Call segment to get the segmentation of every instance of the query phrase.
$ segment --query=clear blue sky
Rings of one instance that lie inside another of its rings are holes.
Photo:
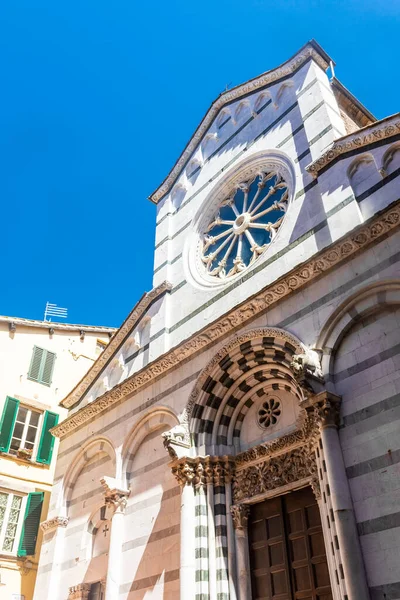
[[[146,198],[165,177],[208,107],[228,83],[231,87],[274,67],[293,55],[305,42],[314,37],[337,63],[336,76],[380,119],[399,110],[399,47],[400,5],[398,1],[354,0],[317,1],[313,0],[213,0],[191,1],[75,0],[20,0],[0,3],[1,92],[0,97],[0,190],[2,206],[3,273],[0,300],[0,314],[42,319],[46,300],[69,308],[69,322],[118,326],[145,290],[150,290],[152,281],[155,208]]]

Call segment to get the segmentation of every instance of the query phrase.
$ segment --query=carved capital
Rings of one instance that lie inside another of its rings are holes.
[[[63,528],[67,527],[69,521],[69,517],[65,517],[57,516],[45,521],[40,524],[41,529],[45,532],[47,532],[54,529],[59,527],[63,527]]]
[[[332,427],[337,428],[339,424],[341,398],[340,397],[328,392],[322,392],[314,397],[312,403],[317,421],[321,429],[328,427]]]
[[[69,588],[69,591],[68,600],[88,600],[91,586],[91,584],[87,583],[82,583],[77,585],[76,585]]]
[[[190,485],[197,487],[212,484],[215,486],[222,486],[232,481],[235,468],[234,459],[229,456],[217,457],[211,456],[191,458],[185,457],[175,462],[172,466],[172,472],[181,486]]]
[[[231,505],[231,511],[234,527],[237,530],[243,530],[247,528],[247,524],[250,511],[250,507],[245,504],[240,504],[236,505]]]
[[[110,482],[111,484],[115,481],[113,479],[108,477],[103,477],[100,481],[104,489],[105,501],[107,505],[112,505],[114,509],[114,513],[124,513],[127,505],[127,499],[130,494],[130,490],[118,488],[119,487],[111,487]]]

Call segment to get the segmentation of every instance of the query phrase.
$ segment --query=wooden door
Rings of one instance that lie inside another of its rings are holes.
[[[319,509],[310,487],[254,505],[251,509],[249,523],[249,537],[253,600],[332,600],[332,595]]]

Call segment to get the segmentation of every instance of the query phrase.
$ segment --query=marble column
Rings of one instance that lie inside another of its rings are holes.
[[[59,588],[60,574],[60,569],[63,556],[65,532],[69,519],[68,517],[61,517],[57,516],[41,523],[41,528],[44,532],[44,536],[42,544],[43,555],[46,544],[47,555],[52,557],[52,567],[47,584],[45,594],[45,598],[48,600],[52,600],[57,597]],[[49,536],[52,536],[51,539],[45,539]],[[36,597],[38,597],[38,592],[36,592]],[[43,589],[41,593],[43,595]]]
[[[251,598],[250,563],[249,557],[248,536],[247,523],[250,510],[249,506],[245,504],[231,505],[231,511],[235,533],[236,561],[237,577],[238,587],[237,592],[238,600],[247,600]]]
[[[368,600],[370,597],[356,523],[350,490],[345,468],[338,432],[340,398],[328,392],[322,392],[313,398],[313,403],[319,423],[329,485],[334,516],[346,585],[348,600]]]
[[[124,536],[124,515],[127,503],[127,498],[129,495],[129,490],[113,489],[106,492],[105,497],[106,503],[112,505],[114,510],[111,522],[110,541],[108,559],[107,577],[106,581],[105,600],[118,600],[119,596],[120,576],[121,572],[122,552],[122,544]]]
[[[208,542],[209,564],[209,586],[210,600],[217,600],[216,564],[215,530],[214,507],[214,490],[212,478],[210,478],[207,483],[208,527]]]
[[[236,561],[235,538],[232,517],[231,511],[232,501],[232,485],[231,483],[232,473],[230,468],[225,485],[226,505],[227,534],[228,554],[228,574],[229,584],[230,600],[237,600],[236,585]]]

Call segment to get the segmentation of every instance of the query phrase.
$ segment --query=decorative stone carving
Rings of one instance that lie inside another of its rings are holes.
[[[110,483],[111,485],[116,481],[109,477],[103,477],[100,481],[104,489],[105,503],[113,506],[115,512],[124,512],[127,505],[127,499],[130,494],[130,490],[118,488],[119,487],[111,487]]]
[[[45,532],[47,532],[59,527],[67,527],[69,521],[69,517],[56,516],[51,519],[45,521],[40,524],[41,529]]]
[[[341,398],[328,392],[322,392],[313,399],[313,403],[315,414],[321,428],[330,427],[338,428],[339,422]]]
[[[372,124],[357,131],[341,138],[335,141],[330,148],[315,161],[305,168],[313,177],[317,177],[320,171],[340,155],[367,145],[382,139],[389,138],[400,133],[400,121],[396,115],[382,120],[377,124]]]
[[[191,458],[185,457],[178,460],[172,467],[172,472],[182,487],[186,485],[193,485],[196,487],[210,483],[216,486],[221,486],[232,481],[235,467],[233,457],[228,456],[220,457],[208,457],[201,457]]]
[[[110,342],[103,351],[87,374],[65,399],[61,402],[64,407],[69,408],[79,401],[89,386],[95,379],[112,357],[117,349],[130,331],[134,327],[138,320],[148,308],[151,303],[167,291],[170,291],[172,287],[170,283],[165,281],[161,284],[149,292],[145,294],[143,298],[137,303],[121,327]]]
[[[272,457],[275,455],[290,451],[302,445],[309,445],[314,448],[317,443],[319,438],[319,432],[318,423],[315,416],[312,412],[307,415],[301,428],[291,433],[270,442],[267,442],[252,448],[236,456],[235,462],[237,467],[239,467],[253,462]]]
[[[315,454],[312,444],[308,444],[280,455],[276,455],[264,461],[240,470],[236,471],[233,484],[233,495],[235,504],[251,498],[297,481],[304,479],[317,477],[317,468]]]
[[[234,528],[238,530],[242,530],[247,528],[247,524],[250,511],[250,506],[243,504],[239,504],[237,505],[232,505],[230,510],[231,510],[232,517]]]
[[[310,374],[314,376],[322,379],[321,359],[322,355],[322,350],[316,349],[306,349],[306,352],[300,354],[294,355],[291,365],[292,370],[296,377],[301,377],[307,374]]]
[[[76,585],[69,588],[69,591],[68,600],[88,600],[91,586],[91,584],[87,583],[82,583],[77,585]]]
[[[177,424],[170,430],[162,433],[163,444],[169,454],[173,459],[178,458],[181,453],[185,450],[190,447],[189,439],[187,430],[182,424]]]
[[[56,437],[62,437],[79,427],[126,396],[151,383],[157,378],[177,366],[184,360],[222,339],[238,327],[244,325],[293,292],[301,289],[317,277],[343,262],[348,260],[362,249],[399,228],[400,222],[400,201],[394,206],[355,229],[342,240],[316,255],[311,259],[233,310],[188,340],[183,342],[166,354],[152,362],[141,370],[90,404],[69,417],[51,430]],[[110,349],[109,345],[93,366],[88,375],[78,387],[66,399],[64,406],[70,406],[76,402],[86,390],[98,361]],[[194,403],[192,395],[182,421],[187,420]],[[114,339],[121,341],[128,331],[128,326],[121,337],[119,330]],[[103,362],[98,368],[97,373],[105,366]],[[160,295],[160,286],[157,290]]]
[[[214,102],[193,136],[168,176],[164,181],[150,197],[150,200],[156,203],[166,194],[170,191],[180,173],[222,108],[234,101],[271,83],[273,83],[284,77],[289,76],[311,57],[324,71],[329,65],[321,54],[315,49],[311,43],[308,43],[297,55],[277,68],[265,73],[258,77],[221,94]]]

